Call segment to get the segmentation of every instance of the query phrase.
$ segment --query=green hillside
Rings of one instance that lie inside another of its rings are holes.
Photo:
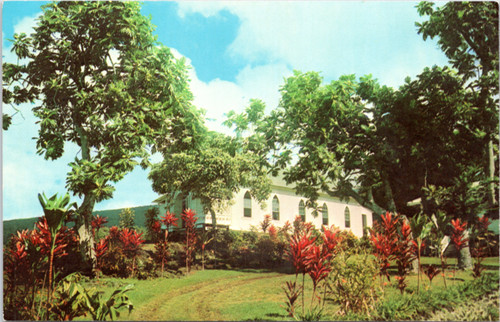
[[[31,218],[27,218],[10,220],[3,220],[3,240],[4,244],[8,241],[11,235],[16,233],[18,230],[29,229],[33,229],[36,222],[38,221],[39,217],[35,217]],[[108,222],[105,226],[111,227],[112,226],[119,226],[119,215],[123,208],[120,209],[102,210],[92,212],[94,215],[98,215],[102,217],[107,217]],[[134,211],[135,215],[135,225],[139,227],[145,227],[145,214],[148,209],[153,208],[159,208],[156,204],[147,206],[131,207],[130,209]]]

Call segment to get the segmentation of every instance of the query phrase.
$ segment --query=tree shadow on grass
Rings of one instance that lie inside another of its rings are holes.
[[[289,316],[284,314],[274,313],[267,313],[264,318],[260,317],[258,317],[246,320],[247,321],[269,321],[270,318],[277,318],[281,321],[284,321],[289,319]]]

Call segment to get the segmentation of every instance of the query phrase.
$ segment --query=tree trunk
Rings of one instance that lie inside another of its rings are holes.
[[[467,243],[467,246],[461,249],[458,255],[458,265],[459,269],[471,270],[473,265],[472,264],[472,258],[470,250],[469,243]],[[464,232],[464,238],[469,238],[470,236],[470,232],[467,228]]]
[[[216,242],[217,240],[217,229],[216,224],[217,226],[216,214],[213,208],[211,206],[209,210],[212,217],[212,224],[213,238]],[[214,254],[214,261],[215,267],[213,268],[217,268],[217,264],[218,264],[217,260],[217,256],[216,249],[214,249],[215,253]],[[217,245],[217,242],[214,244]],[[216,245],[215,247],[217,247]]]
[[[96,259],[94,248],[94,239],[91,226],[92,212],[95,202],[95,198],[90,194],[85,195],[84,200],[82,204],[77,211],[79,216],[78,216],[76,225],[80,241],[80,253],[82,265],[83,265],[82,270],[85,274],[94,275],[95,271],[95,267]]]
[[[495,185],[494,176],[495,178],[495,158],[494,153],[493,144],[492,140],[489,140],[488,145],[488,176],[490,180],[489,186],[488,189],[488,193],[489,211],[493,211],[493,208],[494,210],[496,204]]]

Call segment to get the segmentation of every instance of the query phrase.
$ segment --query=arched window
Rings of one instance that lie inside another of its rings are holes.
[[[250,193],[247,191],[244,195],[244,217],[251,217],[252,213],[252,210],[251,197]]]
[[[299,203],[299,215],[301,218],[302,222],[305,222],[306,217],[305,206],[304,202],[302,199]]]
[[[344,213],[345,215],[345,226],[346,228],[350,228],[350,211],[348,207],[346,206]]]
[[[328,208],[325,202],[322,207],[322,224],[327,226],[329,225],[328,216]]]
[[[278,196],[274,196],[272,202],[272,216],[273,220],[279,220],[279,201],[277,197]]]

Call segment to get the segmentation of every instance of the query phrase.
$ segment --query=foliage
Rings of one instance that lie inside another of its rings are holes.
[[[377,284],[378,269],[376,263],[370,255],[364,254],[359,258],[353,257],[351,252],[340,252],[332,263],[332,273],[328,279],[328,295],[334,302],[339,304],[340,308],[337,314],[342,315],[353,313],[359,313],[364,314],[370,317],[370,312],[372,312],[379,296],[380,288]]]
[[[296,305],[295,303],[298,299],[301,293],[301,288],[297,285],[297,281],[292,282],[290,281],[286,281],[285,283],[286,287],[282,287],[285,293],[285,295],[287,299],[285,303],[286,307],[284,307],[285,309],[288,313],[290,317],[296,318],[296,312],[295,314]]]
[[[196,249],[196,244],[197,238],[195,230],[195,226],[197,219],[195,212],[190,209],[186,209],[181,215],[181,219],[182,219],[185,230],[186,237],[185,241],[186,261],[186,273],[190,272],[191,265],[193,261],[193,254]]]
[[[419,293],[410,294],[406,293],[384,299],[376,308],[373,317],[376,320],[392,321],[397,320],[421,320],[429,317],[432,312],[446,308],[451,308],[455,306],[459,303],[464,303],[477,298],[498,288],[498,277],[495,278],[490,275],[483,275],[480,279],[464,282],[460,284],[454,285],[446,289],[433,290],[429,290]]]
[[[93,219],[91,223],[92,228],[92,232],[96,240],[98,237],[99,230],[107,223],[108,223],[107,217],[102,217],[97,214],[98,215],[93,216]]]
[[[451,238],[451,242],[455,247],[458,251],[459,251],[467,245],[468,241],[468,239],[464,237],[464,230],[465,232],[467,226],[467,222],[465,222],[461,223],[459,218],[455,220],[451,220],[452,231]]]
[[[173,214],[168,211],[167,211],[165,215],[162,217],[161,218],[162,223],[166,226],[167,230],[168,231],[171,226],[176,226],[177,228],[177,223],[178,219],[175,214]]]
[[[424,1],[417,5],[418,13],[422,16],[428,16],[428,20],[416,24],[418,31],[424,39],[438,37],[437,42],[453,66],[466,83],[471,108],[458,109],[467,113],[468,117],[462,124],[462,129],[455,129],[460,132],[470,131],[476,138],[483,139],[478,142],[479,155],[484,155],[475,165],[479,166],[473,171],[479,174],[482,180],[474,180],[469,182],[479,181],[474,190],[482,190],[483,197],[487,197],[487,201],[474,195],[461,195],[459,198],[465,201],[481,202],[481,208],[489,207],[488,211],[496,212],[494,206],[498,207],[496,192],[498,183],[498,169],[494,158],[498,158],[498,151],[493,150],[498,144],[498,105],[499,75],[498,64],[499,60],[498,7],[496,3],[488,2],[451,2],[435,8],[433,3]],[[471,222],[473,218],[457,215],[464,220]]]
[[[379,263],[380,271],[380,276],[386,276],[389,282],[390,280],[388,270],[390,262],[396,258],[396,249],[398,240],[397,231],[397,225],[400,219],[396,216],[391,215],[388,211],[385,215],[381,215],[382,221],[374,223],[371,233],[371,239],[375,253],[374,253]]]
[[[295,268],[295,283],[297,282],[298,273],[302,273],[302,287],[300,291],[296,289],[296,284],[292,284],[287,285],[288,289],[284,288],[288,300],[285,308],[290,316],[304,320],[315,319],[319,319],[322,315],[323,308],[325,303],[326,293],[326,283],[323,293],[323,298],[316,293],[319,283],[325,280],[331,272],[332,268],[331,260],[336,255],[341,242],[339,235],[339,230],[333,226],[329,228],[323,226],[323,232],[319,238],[313,235],[313,231],[307,228],[307,224],[303,229],[299,231],[290,238],[289,245],[287,252]],[[305,276],[307,273],[311,279],[313,284],[313,289],[311,301],[307,312],[305,306],[304,295]],[[301,306],[302,310],[301,314],[295,314],[295,301],[291,302],[296,292],[300,292],[302,296]],[[294,286],[293,290],[290,286]]]
[[[407,285],[406,278],[409,273],[413,261],[416,257],[416,244],[411,236],[411,228],[407,221],[403,219],[401,227],[401,232],[399,236],[398,241],[396,253],[396,263],[398,267],[398,276],[394,277],[398,280],[398,288],[402,294]]]
[[[161,237],[161,225],[158,218],[159,214],[159,209],[157,208],[149,208],[144,215],[145,215],[146,221],[145,219],[146,233],[146,239],[147,239],[153,242],[157,242]]]
[[[262,232],[266,233],[268,228],[270,227],[271,223],[271,217],[268,213],[267,215],[265,215],[263,220],[260,224],[260,229],[261,227]]]
[[[18,231],[4,248],[4,314],[10,319],[40,319],[47,311],[47,306],[50,302],[48,297],[52,294],[52,288],[48,287],[47,275],[61,277],[67,273],[67,269],[62,269],[62,265],[56,265],[58,259],[73,253],[72,245],[77,244],[78,238],[74,230],[61,225],[59,229],[55,230],[49,226],[45,216],[39,219],[33,230]],[[47,286],[48,295],[45,299],[39,292]],[[54,274],[56,266],[61,274]]]
[[[410,224],[416,248],[418,263],[418,280],[417,293],[420,289],[420,278],[422,269],[421,262],[421,256],[422,250],[425,246],[424,240],[430,235],[432,227],[432,223],[425,214],[419,213],[419,214],[410,219]],[[429,277],[433,274],[431,273],[426,275],[428,276],[430,281],[432,280],[433,276]]]
[[[71,170],[67,175],[66,188],[83,199],[78,210],[77,226],[82,228],[80,238],[82,253],[90,270],[93,263],[91,225],[92,210],[96,202],[111,198],[114,189],[110,183],[119,181],[139,164],[145,168],[149,166],[149,152],[161,151],[166,146],[179,149],[189,148],[199,126],[200,114],[191,104],[192,96],[188,89],[186,68],[183,60],[175,60],[171,51],[157,42],[151,21],[140,13],[140,3],[134,2],[54,2],[42,6],[43,12],[33,35],[15,34],[13,50],[23,64],[3,64],[4,87],[3,103],[17,103],[41,101],[33,110],[40,126],[36,141],[37,153],[48,159],[59,159],[64,153],[64,144],[71,142],[80,147],[80,152],[70,164]]]
[[[120,219],[120,225],[119,223],[120,228],[124,228],[133,229],[135,224],[134,220],[135,216],[135,215],[134,211],[129,208],[126,208],[121,211],[119,215]]]
[[[499,295],[497,291],[484,298],[483,298],[456,306],[433,313],[428,320],[437,321],[498,321],[499,317],[499,300],[498,302]]]
[[[132,258],[132,276],[134,276],[135,270],[135,263],[138,253],[141,248],[141,244],[146,241],[142,238],[142,233],[138,234],[135,230],[130,230],[127,228],[123,228],[120,232],[119,238],[121,242],[121,247],[124,253],[128,258]]]
[[[476,224],[474,227],[472,236],[474,241],[474,247],[472,253],[475,260],[473,271],[473,275],[475,278],[480,277],[482,272],[484,269],[482,266],[482,262],[489,253],[489,250],[494,247],[498,244],[497,237],[488,228],[491,222],[489,218],[485,215],[478,219]]]
[[[68,276],[63,280],[59,284],[55,291],[54,302],[50,304],[48,314],[49,320],[72,320],[77,317],[89,315],[95,321],[116,320],[120,315],[119,309],[124,307],[128,308],[129,314],[132,310],[133,306],[126,293],[133,289],[133,285],[128,285],[122,288],[115,289],[107,300],[103,300],[100,293],[95,289],[88,290],[81,285],[81,276],[77,273]]]
[[[432,282],[433,278],[441,272],[437,267],[436,265],[432,264],[430,265],[428,265],[424,270],[425,275],[428,277],[430,285]]]
[[[245,152],[240,141],[216,132],[204,131],[197,147],[187,151],[176,152],[166,151],[163,155],[164,160],[152,166],[152,170],[148,176],[152,181],[153,190],[163,195],[163,200],[166,204],[170,204],[179,196],[184,197],[190,194],[192,198],[200,200],[207,212],[211,214],[213,227],[217,227],[216,211],[225,208],[230,202],[238,191],[243,187],[249,188],[250,195],[262,203],[268,198],[270,191],[270,180],[267,176],[267,171],[260,165],[260,161],[254,154]]]

